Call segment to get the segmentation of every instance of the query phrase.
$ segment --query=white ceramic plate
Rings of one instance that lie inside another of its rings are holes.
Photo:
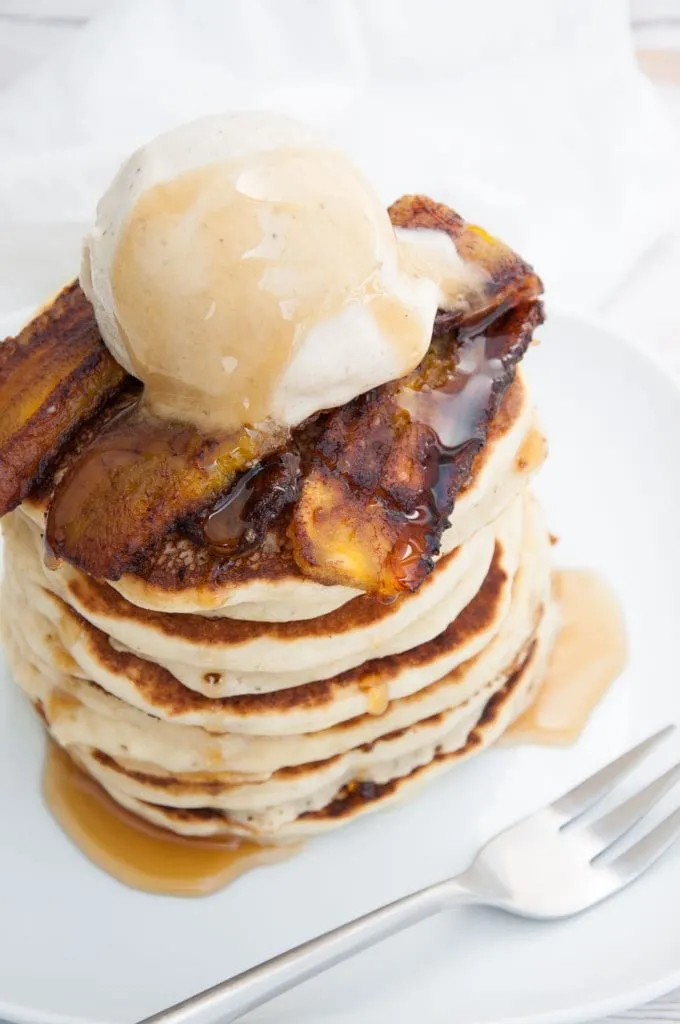
[[[218,895],[196,901],[155,897],[128,890],[97,870],[73,848],[42,807],[39,790],[42,741],[40,726],[5,673],[0,686],[0,1017],[32,1024],[132,1022],[367,910],[458,870],[489,836],[566,788],[649,730],[680,717],[680,683],[677,652],[680,629],[680,394],[641,353],[597,326],[554,315],[526,360],[551,443],[551,457],[538,482],[555,531],[560,535],[559,560],[601,568],[621,595],[630,628],[631,665],[599,709],[578,745],[570,750],[497,749],[459,767],[410,805],[362,822],[314,843],[291,862],[257,870]],[[248,1021],[307,1024],[352,1020],[366,1024],[578,1021],[644,1001],[680,983],[680,852],[677,848],[643,880],[618,897],[579,918],[556,924],[536,924],[477,909],[450,912],[387,942],[253,1014]],[[669,763],[680,747],[672,738],[650,770]]]

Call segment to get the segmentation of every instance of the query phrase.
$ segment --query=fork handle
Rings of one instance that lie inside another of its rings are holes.
[[[474,900],[473,894],[455,879],[430,886],[356,919],[269,960],[172,1007],[145,1019],[141,1024],[227,1024],[295,986],[392,935],[439,912],[454,902],[470,902]]]

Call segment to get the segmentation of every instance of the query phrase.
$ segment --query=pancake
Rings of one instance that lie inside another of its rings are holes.
[[[27,588],[34,637],[55,637],[44,657],[57,657],[62,665],[70,656],[74,673],[93,682],[129,705],[170,722],[201,725],[213,732],[225,731],[277,735],[324,728],[365,711],[378,711],[392,697],[416,691],[452,668],[492,637],[508,604],[511,582],[502,569],[502,560],[498,551],[483,585],[465,610],[434,640],[411,651],[381,659],[375,659],[332,679],[263,694],[211,699],[187,689],[166,670],[131,653],[112,648],[106,635],[89,624],[53,595],[38,588]],[[54,650],[58,639],[62,651]]]
[[[249,813],[229,813],[214,807],[186,808],[154,803],[133,796],[123,790],[119,781],[112,781],[119,773],[101,771],[99,781],[117,802],[147,821],[183,835],[198,836],[236,835],[266,844],[293,843],[324,832],[369,812],[386,808],[411,797],[427,783],[463,759],[479,752],[494,742],[529,705],[544,676],[558,621],[552,607],[543,618],[534,643],[524,662],[480,710],[475,720],[469,722],[463,717],[448,735],[433,737],[417,749],[402,757],[386,758],[373,772],[366,770],[361,776],[332,793],[335,783],[308,797],[262,811]]]
[[[396,655],[374,659],[328,680],[261,694],[212,699],[187,689],[171,673],[150,661],[112,647],[106,634],[92,626],[56,596],[33,584],[27,592],[31,619],[30,635],[37,638],[54,633],[62,651],[43,650],[43,658],[71,656],[74,672],[126,703],[165,721],[202,726],[213,732],[226,731],[277,736],[326,728],[362,714],[379,712],[392,699],[410,695],[443,676],[487,646],[512,613],[525,615],[537,592],[542,593],[549,574],[549,552],[546,532],[535,504],[531,503],[525,518],[519,574],[498,543],[484,582],[468,605],[443,631],[430,641]],[[18,605],[7,614],[18,614]]]
[[[344,754],[318,762],[307,762],[300,766],[284,768],[263,780],[237,782],[232,778],[223,779],[216,775],[197,778],[187,775],[159,774],[152,765],[119,762],[93,748],[75,747],[71,751],[84,765],[89,774],[106,786],[116,788],[137,799],[156,804],[181,808],[215,808],[242,817],[276,808],[277,815],[293,818],[301,800],[307,806],[323,807],[344,786],[358,778],[363,781],[382,782],[390,779],[404,759],[422,756],[421,751],[447,740],[461,729],[466,734],[478,719],[482,710],[494,694],[503,688],[512,673],[509,672],[487,683],[482,690],[461,704],[418,721],[407,728],[389,733],[373,742],[354,747]]]
[[[113,758],[156,766],[156,771],[249,774],[262,777],[283,768],[334,757],[465,703],[500,679],[528,646],[550,596],[549,542],[540,513],[534,502],[528,502],[519,569],[513,576],[509,606],[498,604],[499,573],[492,571],[473,601],[434,643],[405,655],[385,660],[382,687],[362,685],[354,673],[331,681],[327,686],[315,688],[319,704],[314,703],[315,684],[284,693],[294,702],[279,701],[280,693],[248,699],[245,717],[242,698],[211,701],[185,691],[186,698],[203,709],[202,728],[165,721],[139,711],[86,678],[77,678],[82,669],[61,643],[53,621],[41,611],[40,606],[53,607],[57,599],[36,587],[12,602],[5,600],[4,629],[17,680],[34,702],[39,701],[54,737],[64,746],[95,747]],[[240,729],[222,735],[210,730],[227,727]],[[491,625],[494,634],[480,645],[479,636],[489,634]],[[448,654],[440,658],[442,643]],[[428,662],[428,646],[434,662]]]
[[[144,763],[127,767],[95,749],[78,746],[69,747],[70,754],[107,789],[118,802],[156,824],[187,835],[235,834],[267,842],[295,842],[301,829],[311,835],[325,818],[331,824],[338,816],[338,804],[345,804],[341,817],[354,816],[362,810],[349,799],[356,787],[372,793],[369,809],[376,809],[375,788],[380,788],[380,800],[407,795],[408,788],[423,782],[426,767],[437,773],[458,759],[480,750],[499,735],[526,707],[543,675],[556,624],[553,608],[548,609],[521,664],[493,683],[488,683],[476,697],[446,713],[429,717],[411,729],[390,733],[378,742],[351,751],[347,756],[280,772],[260,784],[216,777],[170,779],[152,773]],[[276,804],[267,807],[267,799],[279,799]]]
[[[438,567],[418,591],[386,606],[367,596],[359,597],[332,613],[298,623],[250,623],[225,618],[209,619],[194,615],[172,615],[135,608],[108,585],[93,580],[68,565],[42,572],[43,583],[86,619],[118,643],[165,667],[186,686],[208,696],[225,696],[286,687],[330,677],[361,664],[365,659],[398,653],[436,637],[469,602],[484,581],[498,542],[516,566],[521,542],[524,500],[520,496],[495,524],[490,524],[442,559]],[[39,549],[40,537],[21,514],[8,517],[5,527],[10,549],[25,566],[16,568],[16,574],[34,573],[36,560],[31,561],[25,552]]]

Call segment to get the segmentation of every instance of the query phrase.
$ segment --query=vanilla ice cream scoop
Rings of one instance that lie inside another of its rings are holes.
[[[85,242],[80,282],[93,303],[103,339],[117,360],[145,384],[145,402],[157,415],[191,421],[203,429],[232,429],[268,421],[292,427],[322,409],[339,406],[371,388],[408,373],[428,349],[440,292],[433,280],[408,270],[384,206],[353,163],[312,131],[287,118],[271,114],[241,113],[200,119],[156,138],[127,160],[98,206],[96,225]]]

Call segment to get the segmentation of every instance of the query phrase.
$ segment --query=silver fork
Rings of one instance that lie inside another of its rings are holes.
[[[680,834],[680,808],[675,811],[621,854],[610,849],[646,815],[680,778],[680,762],[604,815],[585,823],[579,819],[598,804],[675,726],[668,726],[613,761],[555,802],[503,831],[485,845],[466,872],[393,902],[253,968],[145,1020],[141,1024],[226,1024],[300,983],[413,924],[457,904],[471,903],[496,907],[516,915],[545,920],[562,918],[578,913],[613,895],[636,879],[661,856]]]

